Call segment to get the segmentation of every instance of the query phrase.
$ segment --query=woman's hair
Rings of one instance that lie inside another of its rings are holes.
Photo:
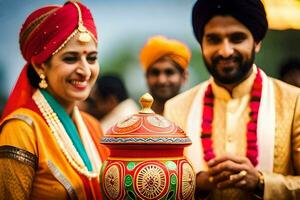
[[[28,68],[27,72],[27,76],[30,84],[35,88],[38,88],[39,86],[40,79],[39,76],[31,64]]]
[[[27,77],[32,87],[37,88],[39,87],[39,83],[41,79],[40,78],[39,76],[31,64],[29,64],[27,72]],[[52,56],[45,61],[46,67],[49,67],[50,65],[50,63]]]
[[[117,75],[105,75],[100,77],[96,82],[97,92],[102,98],[106,98],[110,96],[114,96],[117,98],[118,102],[121,102],[127,99],[128,98],[128,94],[124,83]]]

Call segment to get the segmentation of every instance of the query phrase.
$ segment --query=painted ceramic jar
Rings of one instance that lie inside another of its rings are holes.
[[[154,113],[151,109],[153,99],[150,94],[145,94],[141,99],[142,110],[137,114],[135,114],[119,122],[110,129],[100,143],[105,145],[110,149],[111,153],[109,157],[103,164],[100,177],[101,187],[104,199],[115,200],[141,200],[139,199],[152,200],[173,200],[177,199],[184,200],[189,200],[193,198],[195,187],[195,174],[190,164],[183,155],[184,148],[192,143],[183,130],[163,117]]]

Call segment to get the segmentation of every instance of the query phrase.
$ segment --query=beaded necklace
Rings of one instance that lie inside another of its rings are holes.
[[[250,119],[247,125],[247,134],[246,132],[247,140],[247,144],[246,155],[254,166],[256,166],[258,162],[257,157],[258,157],[257,134],[257,122],[262,90],[262,79],[259,68],[257,72],[251,91],[251,96],[249,105],[250,107],[250,114],[249,112]],[[211,140],[212,135],[212,124],[214,116],[213,115],[214,99],[214,95],[212,91],[212,87],[210,83],[206,89],[204,96],[203,103],[203,112],[201,128],[202,128],[201,140],[203,148],[204,154],[204,160],[208,162],[208,161],[216,157],[212,146],[213,141]]]
[[[74,146],[65,129],[59,119],[57,115],[53,110],[39,89],[33,94],[33,99],[41,112],[47,123],[50,128],[51,131],[61,150],[70,164],[74,168],[81,174],[89,178],[89,179],[94,178],[98,176],[98,173],[94,172],[89,172],[82,159],[76,150]]]

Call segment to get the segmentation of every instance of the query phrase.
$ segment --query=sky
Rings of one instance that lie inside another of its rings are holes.
[[[100,64],[109,59],[113,59],[119,48],[125,43],[135,45],[136,49],[139,49],[151,35],[161,34],[181,40],[189,45],[193,46],[197,45],[196,41],[193,36],[191,22],[191,12],[192,6],[195,0],[82,0],[81,2],[88,6],[92,12],[98,29],[100,60]],[[52,4],[61,4],[66,1],[58,0],[0,0],[0,22],[1,26],[0,41],[1,46],[0,51],[0,90],[2,94],[8,95],[14,84],[20,71],[26,62],[22,57],[19,49],[18,38],[19,31],[22,24],[28,15],[34,10],[42,6]],[[138,81],[144,81],[141,69],[132,71],[138,76]]]

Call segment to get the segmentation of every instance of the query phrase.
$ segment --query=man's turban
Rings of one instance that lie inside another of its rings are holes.
[[[142,49],[140,55],[140,59],[142,64],[145,71],[153,64],[158,60],[161,58],[166,56],[170,58],[184,69],[188,67],[190,61],[191,55],[191,53],[188,47],[180,41],[172,39],[167,39],[166,37],[162,36],[155,36],[150,38]]]
[[[78,28],[79,22],[79,14],[81,14],[82,21],[83,25],[88,31],[95,40],[97,40],[97,34],[95,25],[91,13],[87,7],[80,3],[71,3],[69,2],[62,6],[56,5],[46,6],[38,9],[33,12],[28,16],[21,29],[19,42],[21,51],[23,56],[27,62],[33,61],[37,63],[41,63],[45,61],[58,49],[69,40],[73,32]]]
[[[268,28],[268,24],[264,7],[261,0],[198,0],[195,4],[193,8],[192,15],[192,22],[194,34],[199,43],[201,44],[205,26],[208,21],[212,18],[217,15],[228,15],[233,17],[239,21],[243,24],[249,29],[252,34],[255,41],[257,42],[261,41],[264,37],[266,33]]]

